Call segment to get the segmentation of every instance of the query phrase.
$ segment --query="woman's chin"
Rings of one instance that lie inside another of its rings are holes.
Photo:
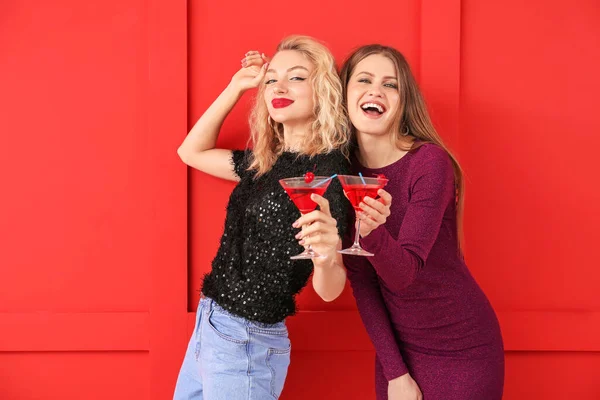
[[[373,126],[370,124],[361,124],[363,125],[359,127],[355,127],[357,132],[358,133],[363,135],[374,136],[385,136],[389,134],[389,130],[384,127],[378,126]]]

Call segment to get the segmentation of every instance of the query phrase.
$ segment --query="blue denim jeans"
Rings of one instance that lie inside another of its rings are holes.
[[[196,325],[188,346],[175,388],[174,400],[267,400],[278,399],[282,391],[289,366],[291,348],[285,323],[265,324],[251,321],[231,314],[222,308],[211,298],[203,298],[200,302],[196,316]]]

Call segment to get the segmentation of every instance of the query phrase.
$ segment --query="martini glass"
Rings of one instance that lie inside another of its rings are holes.
[[[356,213],[362,211],[359,205],[367,195],[374,199],[378,197],[377,192],[387,184],[388,179],[380,177],[376,178],[346,175],[339,175],[338,177],[342,185],[345,195],[351,203]],[[360,225],[360,219],[356,218],[357,224],[354,242],[352,246],[348,248],[339,251],[339,253],[351,255],[366,256],[373,256],[374,254],[362,249],[359,243]]]
[[[331,177],[321,176],[317,176],[308,183],[304,177],[298,177],[282,179],[279,182],[293,202],[299,210],[301,214],[306,214],[316,209],[317,205],[310,197],[314,192],[322,197],[331,182]],[[308,245],[304,252],[289,258],[293,260],[302,259],[312,259],[320,256]]]

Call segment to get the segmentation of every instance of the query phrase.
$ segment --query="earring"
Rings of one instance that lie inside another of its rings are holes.
[[[401,132],[402,136],[408,136],[410,134],[410,130],[409,130],[408,126],[406,126],[406,130],[405,132]]]

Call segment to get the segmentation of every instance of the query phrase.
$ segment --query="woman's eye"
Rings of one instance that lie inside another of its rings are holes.
[[[386,83],[384,86],[391,88],[397,89],[398,88],[396,84],[392,83]]]
[[[303,81],[307,78],[299,77],[293,77],[289,80],[296,81]]]
[[[361,79],[360,78],[358,82],[363,83],[370,83],[370,81],[368,79],[364,78]]]
[[[269,80],[268,80],[264,83],[267,85],[271,84],[277,81],[275,79],[271,79]]]

